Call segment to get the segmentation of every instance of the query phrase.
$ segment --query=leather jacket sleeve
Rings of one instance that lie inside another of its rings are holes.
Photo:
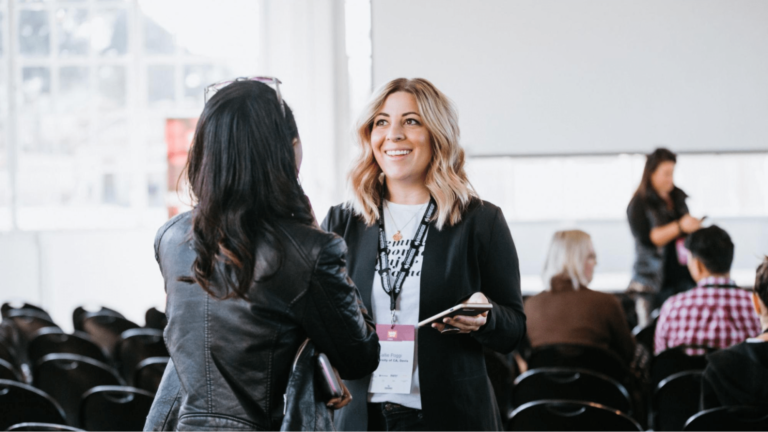
[[[306,295],[303,327],[319,351],[325,353],[342,378],[347,379],[357,379],[371,373],[378,367],[379,357],[379,343],[373,320],[364,306],[358,291],[346,272],[346,245],[340,237],[335,236],[321,249],[314,269],[311,285]]]

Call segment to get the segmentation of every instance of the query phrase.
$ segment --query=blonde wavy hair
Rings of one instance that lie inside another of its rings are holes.
[[[421,78],[408,79],[400,78],[386,83],[375,92],[358,120],[356,126],[357,140],[362,149],[348,177],[353,197],[350,204],[356,214],[363,218],[370,227],[379,219],[379,208],[382,198],[382,187],[385,181],[385,177],[374,156],[370,141],[374,118],[384,104],[389,95],[398,92],[405,92],[414,96],[425,126],[430,133],[433,156],[427,169],[426,186],[437,205],[436,226],[439,230],[446,224],[453,226],[461,221],[462,214],[473,198],[477,198],[477,194],[469,182],[464,170],[465,154],[459,143],[460,135],[457,112],[452,102],[429,81]]]
[[[579,230],[569,230],[567,231],[559,231],[554,234],[550,245],[542,275],[545,289],[550,290],[552,278],[560,276],[568,278],[571,282],[574,288],[577,289],[581,286],[587,286],[591,281],[585,275],[584,270],[584,266],[591,252],[591,247],[592,244],[590,235],[583,231]]]

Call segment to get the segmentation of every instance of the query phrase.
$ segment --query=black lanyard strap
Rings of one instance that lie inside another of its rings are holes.
[[[380,268],[379,273],[383,290],[390,296],[390,310],[395,312],[397,299],[418,253],[419,248],[423,245],[432,218],[436,210],[436,202],[431,198],[429,204],[421,220],[419,227],[410,243],[410,247],[403,260],[398,274],[396,280],[392,283],[388,257],[388,252],[384,220],[384,215],[381,205],[379,207],[379,232],[378,255]]]

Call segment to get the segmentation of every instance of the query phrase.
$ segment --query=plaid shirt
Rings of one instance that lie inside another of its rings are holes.
[[[700,345],[721,348],[726,348],[743,341],[750,337],[760,334],[762,330],[758,318],[753,309],[751,292],[738,288],[732,279],[709,277],[700,281],[695,288],[671,297],[662,306],[655,332],[655,355],[666,349],[681,345]]]

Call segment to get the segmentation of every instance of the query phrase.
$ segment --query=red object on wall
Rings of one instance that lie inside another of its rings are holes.
[[[191,146],[198,118],[182,118],[180,119],[166,119],[165,138],[167,148],[168,172],[168,183],[167,205],[169,218],[174,216],[184,209],[189,208],[191,203],[188,183],[181,176],[187,162],[189,150]]]

